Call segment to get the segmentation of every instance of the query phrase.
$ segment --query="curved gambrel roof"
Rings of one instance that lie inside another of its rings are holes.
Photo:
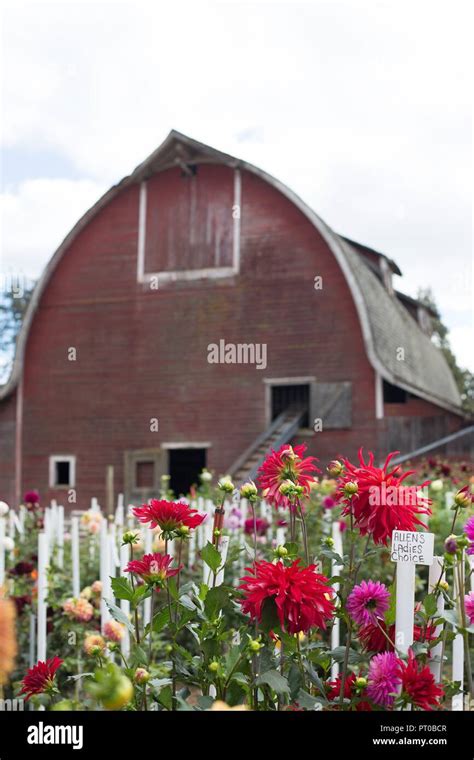
[[[253,165],[217,150],[173,130],[156,150],[127,177],[108,191],[78,221],[53,255],[36,286],[19,335],[14,363],[8,382],[0,388],[0,399],[5,398],[15,389],[21,377],[28,334],[43,292],[59,260],[76,237],[96,214],[125,187],[138,183],[159,171],[175,166],[197,163],[221,163],[250,172],[268,183],[284,195],[308,218],[324,239],[339,263],[354,301],[360,322],[368,358],[374,369],[385,379],[437,405],[460,414],[460,397],[453,377],[444,357],[395,297],[391,296],[348,240],[337,235],[315,212],[284,184]],[[400,347],[404,349],[404,361],[399,361],[397,351]]]

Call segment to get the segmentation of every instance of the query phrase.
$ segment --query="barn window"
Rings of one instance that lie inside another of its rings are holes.
[[[52,488],[75,488],[76,472],[76,460],[75,456],[67,455],[55,455],[50,457],[49,462],[49,486]]]
[[[406,403],[408,399],[408,393],[403,389],[384,380],[383,383],[383,395],[384,403],[397,404]]]
[[[152,459],[147,461],[136,461],[135,466],[135,488],[153,488],[155,481],[155,463]]]
[[[303,409],[307,411],[301,427],[309,427],[309,416],[310,388],[309,384],[296,384],[294,385],[278,385],[272,386],[272,393],[271,402],[272,408],[271,412],[272,421],[289,408],[295,407]]]
[[[206,448],[194,448],[173,448],[169,450],[169,465],[170,487],[176,496],[187,495],[192,485],[199,485],[199,475],[206,466]]]

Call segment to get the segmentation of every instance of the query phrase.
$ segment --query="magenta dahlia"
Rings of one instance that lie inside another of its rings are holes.
[[[390,593],[384,584],[378,581],[363,581],[354,587],[347,599],[347,610],[355,622],[361,626],[366,626],[371,623],[375,623],[378,617],[382,617],[389,607]]]
[[[367,696],[375,703],[381,706],[388,707],[392,706],[399,686],[401,682],[401,678],[399,672],[399,661],[396,655],[392,652],[384,652],[374,656],[370,661],[368,675]]]

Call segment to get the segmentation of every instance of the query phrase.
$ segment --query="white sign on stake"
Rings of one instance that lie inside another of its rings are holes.
[[[393,530],[392,535],[391,560],[398,563],[432,565],[433,561],[434,533],[428,533],[403,531]]]
[[[434,534],[394,530],[392,534],[391,559],[397,563],[396,582],[397,591],[396,600],[396,628],[395,645],[400,652],[407,654],[413,643],[415,585],[415,564],[431,565],[433,561],[433,552]]]

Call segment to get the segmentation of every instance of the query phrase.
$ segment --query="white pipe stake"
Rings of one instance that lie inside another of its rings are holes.
[[[434,555],[433,562],[429,569],[429,574],[428,593],[432,593],[439,583],[445,580],[445,574],[443,571],[443,557]],[[440,680],[441,668],[441,655],[443,647],[440,641],[431,651],[431,657],[429,663],[430,670],[434,677],[437,684]],[[443,595],[441,592],[437,598],[437,610],[438,614],[443,615],[445,603]],[[435,637],[439,636],[443,627],[442,625],[436,626]]]
[[[407,654],[409,649],[413,643],[414,615],[415,579],[415,575],[416,565],[410,562],[398,562],[396,572],[396,634],[395,645],[402,653]]]
[[[72,568],[72,581],[73,597],[79,597],[80,593],[80,555],[79,532],[79,517],[71,517],[71,546]]]
[[[38,568],[37,591],[37,604],[38,608],[37,619],[37,655],[38,661],[45,662],[47,648],[46,644],[47,632],[47,601],[48,585],[47,578],[48,548],[47,537],[45,532],[38,533]]]

